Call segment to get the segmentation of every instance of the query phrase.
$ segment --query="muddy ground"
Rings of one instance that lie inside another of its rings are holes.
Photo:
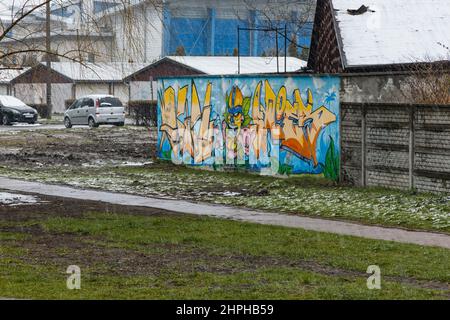
[[[0,130],[0,175],[12,178],[73,186],[78,188],[95,189],[146,196],[216,203],[231,206],[241,207],[333,219],[339,219],[379,225],[445,232],[450,232],[450,200],[446,194],[415,194],[376,188],[355,188],[338,185],[319,176],[281,177],[282,179],[252,174],[245,174],[241,171],[214,172],[206,170],[195,170],[156,159],[157,137],[157,130],[133,126],[126,126],[122,128],[108,126],[92,129],[81,127],[69,129],[59,127],[51,129],[47,128],[28,130]]]
[[[0,163],[5,166],[37,168],[47,166],[84,166],[110,164],[128,164],[148,162],[154,157],[157,136],[155,130],[142,127],[131,126],[122,128],[110,127],[102,127],[94,129],[82,128],[77,128],[62,130],[0,131]]]

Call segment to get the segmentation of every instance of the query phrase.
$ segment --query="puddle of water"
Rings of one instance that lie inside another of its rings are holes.
[[[37,197],[29,195],[14,194],[5,192],[0,192],[0,205],[14,206],[31,204],[35,204],[39,202],[39,200]]]

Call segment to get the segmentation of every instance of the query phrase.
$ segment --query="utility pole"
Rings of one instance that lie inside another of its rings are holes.
[[[277,73],[280,73],[279,56],[279,47],[278,34],[281,33],[279,28],[260,28],[256,27],[252,28],[240,27],[238,25],[237,30],[237,50],[238,56],[237,54],[238,62],[238,74],[240,74],[241,67],[240,50],[240,31],[252,31],[271,32],[275,32],[276,38],[275,37],[276,45],[276,55],[277,69]],[[285,37],[285,73],[286,71],[286,61],[287,59],[286,54],[287,50],[286,48],[287,44],[286,35]],[[286,32],[287,26],[285,26],[285,36],[287,32],[287,30]]]
[[[286,74],[287,70],[287,26],[285,23],[284,30],[284,51],[285,55],[284,56],[284,71]]]
[[[279,52],[278,35],[278,28],[279,27],[275,28],[276,42],[276,52],[277,58],[276,56],[277,60],[277,73],[280,73],[279,64]]]
[[[240,74],[240,28],[238,25],[237,30],[237,34],[238,50],[238,74]]]
[[[46,65],[48,73],[46,81],[46,90],[47,112],[47,118],[51,120],[52,110],[52,90],[51,85],[52,87],[51,70],[51,43],[50,39],[51,35],[50,30],[50,0],[44,0],[47,1],[46,6]]]

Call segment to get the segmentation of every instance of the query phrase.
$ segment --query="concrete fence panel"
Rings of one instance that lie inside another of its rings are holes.
[[[362,103],[341,103],[342,125],[342,137],[341,141],[342,157],[342,167],[341,178],[350,183],[363,186],[380,186],[404,189],[415,189],[428,192],[450,192],[450,106],[398,104]]]

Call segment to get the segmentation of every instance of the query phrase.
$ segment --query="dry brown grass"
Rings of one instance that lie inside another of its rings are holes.
[[[446,105],[450,104],[450,59],[447,61],[422,64],[413,64],[410,68],[413,75],[407,78],[406,82],[409,87],[408,94],[409,95],[408,99],[417,103],[439,105]]]

